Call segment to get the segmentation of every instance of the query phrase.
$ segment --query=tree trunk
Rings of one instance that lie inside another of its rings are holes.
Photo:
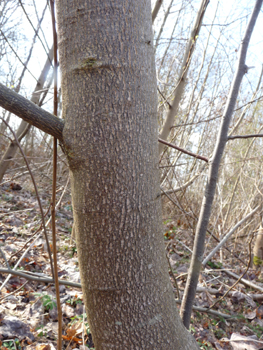
[[[174,124],[175,118],[178,111],[180,101],[184,92],[187,81],[187,76],[193,52],[194,52],[196,40],[197,40],[201,27],[203,18],[208,5],[211,0],[202,0],[198,11],[196,17],[195,22],[188,41],[184,54],[183,60],[176,85],[175,91],[173,95],[173,99],[172,104],[167,113],[166,119],[163,126],[162,130],[159,138],[166,141],[168,139],[171,129]],[[165,145],[159,142],[159,155],[163,152]]]
[[[162,237],[159,186],[157,133],[157,105],[154,54],[152,42],[151,13],[150,0],[136,0],[123,2],[118,0],[59,0],[57,4],[60,64],[62,75],[63,116],[65,123],[63,133],[64,147],[70,165],[74,219],[82,285],[88,318],[96,350],[107,349],[150,349],[198,349],[197,344],[184,327],[178,315],[170,282]]]
[[[262,267],[263,263],[263,228],[261,224],[260,227],[256,234],[256,238],[254,247],[253,252],[253,264],[257,267]]]

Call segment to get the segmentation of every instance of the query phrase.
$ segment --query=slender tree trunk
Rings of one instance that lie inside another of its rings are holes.
[[[41,94],[36,92],[43,89],[44,84],[47,76],[50,69],[53,58],[53,47],[50,51],[43,69],[40,75],[33,93],[31,99],[32,103],[38,104]],[[3,177],[10,165],[12,160],[18,150],[18,146],[14,139],[9,145],[7,149],[0,162],[0,182],[2,182]],[[16,134],[19,141],[21,141],[29,131],[31,125],[26,122],[27,121],[22,120],[19,126]]]
[[[261,8],[263,0],[257,0],[245,33],[241,46],[237,70],[231,87],[223,116],[214,152],[210,164],[208,178],[196,231],[193,252],[187,282],[181,308],[181,313],[184,324],[187,328],[189,327],[192,308],[195,296],[199,276],[201,269],[205,238],[215,192],[220,163],[227,139],[228,130],[243,76],[247,73],[248,68],[245,64],[247,49],[256,20]]]
[[[180,101],[184,92],[187,81],[187,75],[193,52],[194,52],[195,44],[199,34],[205,12],[210,0],[202,0],[196,17],[195,22],[188,41],[187,47],[186,47],[178,79],[176,83],[176,88],[174,93],[173,100],[172,104],[168,111],[160,136],[161,139],[166,140],[168,139],[170,132],[175,120],[176,115],[178,111]],[[164,149],[165,145],[159,142],[159,154],[161,154]]]
[[[152,12],[152,24],[153,24],[157,16],[161,6],[163,2],[163,0],[156,0],[156,2]]]
[[[258,267],[263,265],[263,229],[261,224],[260,227],[256,234],[256,238],[254,247],[253,252],[253,261],[254,265]]]
[[[182,323],[178,315],[167,270],[167,265],[162,237],[159,184],[157,133],[157,104],[155,71],[150,0],[132,0],[124,2],[117,0],[59,0],[57,4],[60,64],[62,75],[63,116],[65,123],[63,132],[64,146],[70,166],[75,228],[80,269],[86,309],[96,350],[112,349],[116,350],[133,349],[143,350],[198,349],[197,345]]]

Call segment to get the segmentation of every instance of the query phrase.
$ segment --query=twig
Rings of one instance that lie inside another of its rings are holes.
[[[42,228],[42,224],[27,241],[21,249],[20,249],[10,256],[9,260],[10,262],[12,258],[17,255],[26,248],[26,247],[35,236]],[[47,209],[45,216],[44,214],[44,216],[45,218],[48,213],[50,208],[50,207],[49,205],[48,211]]]
[[[9,296],[14,294],[21,290],[28,282],[27,280],[24,284],[12,292],[8,293],[4,297],[0,298],[0,302],[5,299],[9,297]]]
[[[263,134],[248,134],[246,135],[240,135],[228,136],[227,140],[242,139],[252,138],[257,137],[263,137]]]
[[[3,258],[5,262],[8,269],[10,269],[10,267],[7,259],[6,256],[0,246],[0,251]]]
[[[249,260],[245,271],[244,272],[238,279],[225,293],[221,298],[216,301],[215,302],[212,306],[209,307],[209,309],[213,308],[216,304],[224,299],[228,294],[241,280],[247,272],[250,266],[252,254],[251,253],[251,245],[254,235],[253,233],[249,242]]]
[[[261,206],[260,205],[258,206],[248,214],[233,227],[224,237],[220,242],[207,257],[203,260],[202,265],[206,265],[207,263],[215,254],[225,243],[232,234],[248,219],[253,215],[255,214],[258,209],[260,209]]]
[[[9,41],[1,29],[0,28],[0,32],[2,36],[9,46],[15,55],[16,57],[20,62],[23,66],[36,81],[38,80],[36,78],[27,67],[22,61],[21,59],[14,48],[13,48],[9,42]]]
[[[27,279],[27,280],[36,281],[40,283],[54,283],[54,279],[53,279],[49,277],[41,277],[34,273],[30,272],[30,274],[25,272],[18,271],[11,269],[0,268],[0,273],[4,273],[21,277]],[[59,282],[59,284],[69,286],[78,288],[82,288],[80,283],[77,283],[64,280],[58,280]]]
[[[42,206],[38,192],[37,186],[33,175],[31,171],[30,167],[25,154],[19,142],[15,133],[8,123],[1,117],[0,118],[2,120],[10,130],[14,137],[16,141],[22,155],[29,171],[36,194],[37,200],[38,202],[41,215],[43,228],[44,229],[44,233],[47,245],[48,252],[50,260],[51,269],[53,278],[54,278],[54,272],[53,268],[51,252],[48,239],[45,223],[43,210]]]
[[[170,109],[172,108],[171,104],[169,102],[165,97],[161,91],[160,90],[158,86],[157,89],[157,90],[160,94],[164,100],[168,105]]]
[[[175,276],[173,272],[171,264],[168,256],[166,255],[167,260],[169,265],[170,271],[172,275],[173,279],[175,283],[175,285],[177,292],[178,300],[182,299],[180,298],[179,287]]]
[[[56,205],[56,192],[57,170],[57,140],[54,136],[53,141],[53,170],[52,193],[52,202],[51,206],[52,228],[53,253],[54,265],[54,275],[53,277],[55,282],[56,296],[58,316],[58,341],[57,346],[58,350],[62,350],[62,312],[61,307],[59,286],[58,275],[57,257],[56,240],[56,225],[55,221]],[[54,62],[54,95],[53,113],[56,117],[57,115],[58,106],[57,81],[58,62],[57,57],[57,36],[55,18],[55,0],[50,0],[51,13],[53,34]]]
[[[159,142],[168,146],[184,153],[191,156],[204,161],[208,163],[209,161],[210,160],[206,157],[198,155],[192,152],[186,150],[182,148],[168,142],[166,142],[166,141],[159,138],[158,139]]]
[[[27,253],[31,248],[34,244],[37,239],[41,236],[42,232],[40,232],[35,238],[33,242],[31,244],[26,250],[20,258],[14,267],[14,269],[1,269],[0,267],[0,272],[8,273],[8,271],[10,272],[10,276],[6,279],[2,285],[1,284],[0,290],[4,287],[12,275],[16,275],[27,278],[25,274],[24,276],[23,272],[22,275],[17,271],[15,271],[15,270],[23,259]],[[66,191],[68,183],[69,183],[69,178],[68,176],[67,182],[62,193],[60,198],[56,205],[56,208],[59,207],[59,206]],[[62,283],[61,281],[58,283],[72,286],[76,286],[81,289],[81,285],[79,284],[74,284],[72,285],[68,283]],[[47,279],[43,280],[43,283],[51,283],[55,281],[52,279]],[[50,217],[48,221],[47,222],[47,226],[51,220],[51,218]],[[37,230],[37,232],[33,235],[33,238],[38,231],[39,233],[39,230]],[[29,243],[27,242],[24,246],[23,248]],[[42,282],[41,280],[37,279],[37,281]],[[35,279],[30,278],[33,280]],[[30,238],[31,240],[32,238],[32,237]]]
[[[243,284],[244,284],[244,285],[259,291],[262,293],[263,293],[263,288],[259,286],[254,283],[247,280],[243,278],[242,278],[238,281]],[[232,272],[227,270],[224,270],[226,271],[222,271],[228,274],[230,276],[236,279],[239,279],[239,276]]]
[[[212,310],[208,309],[210,308],[205,308],[194,306],[193,305],[192,309],[197,311],[204,312],[209,314],[213,314],[213,315],[227,319],[235,319],[236,317],[235,315],[231,315],[225,314]],[[180,300],[176,300],[175,299],[176,303],[180,304],[183,302]]]
[[[219,290],[218,289],[205,287],[201,286],[197,286],[197,290],[196,291],[197,293],[208,292],[208,293],[213,295],[217,294],[221,294],[223,292]],[[256,301],[261,300],[263,300],[263,294],[251,294],[247,293],[246,295],[250,297],[252,299]],[[228,293],[232,296],[233,293],[236,293],[231,291]]]
[[[33,246],[35,242],[42,234],[42,232],[40,232],[35,239],[31,244],[24,252],[23,254],[17,262],[14,267],[11,271],[15,271],[15,269],[19,266],[21,262],[24,258],[28,252]],[[0,290],[3,289],[3,288],[7,283],[11,277],[11,274],[10,274],[3,283],[0,288]]]

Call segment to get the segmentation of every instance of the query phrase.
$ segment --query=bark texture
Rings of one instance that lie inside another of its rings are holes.
[[[75,229],[85,304],[96,350],[153,349],[159,350],[178,349],[198,349],[197,344],[184,327],[178,315],[170,282],[162,238],[159,187],[157,132],[157,107],[154,53],[152,42],[151,13],[150,0],[131,0],[127,1],[111,0],[59,0],[57,4],[60,64],[62,75],[63,116],[65,123],[63,132],[64,146],[69,162],[71,177]]]

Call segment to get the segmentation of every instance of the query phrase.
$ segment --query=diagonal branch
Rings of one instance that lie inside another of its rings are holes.
[[[199,34],[205,12],[210,1],[211,0],[202,0],[197,14],[193,28],[190,35],[186,49],[184,55],[183,60],[179,74],[175,90],[173,97],[173,100],[171,108],[169,108],[160,136],[161,139],[166,140],[168,139],[172,126],[173,128],[175,118],[178,111],[179,105],[186,86],[188,70],[190,65],[191,60],[195,47],[196,42]],[[161,143],[159,146],[159,154],[161,154],[164,148],[164,147]]]
[[[34,126],[56,138],[61,141],[63,140],[62,133],[64,125],[64,121],[50,113],[39,107],[27,99],[8,88],[0,83],[0,106],[21,118],[30,124]]]
[[[191,156],[204,161],[208,163],[209,161],[209,159],[207,157],[201,156],[192,152],[186,150],[180,147],[165,141],[166,140],[163,140],[159,138],[158,137],[158,141],[161,143],[184,153]]]
[[[224,237],[220,242],[207,257],[203,260],[202,264],[204,267],[207,263],[215,254],[225,243],[232,234],[247,220],[257,212],[260,208],[260,206],[257,206],[255,209],[250,212],[235,225]]]

